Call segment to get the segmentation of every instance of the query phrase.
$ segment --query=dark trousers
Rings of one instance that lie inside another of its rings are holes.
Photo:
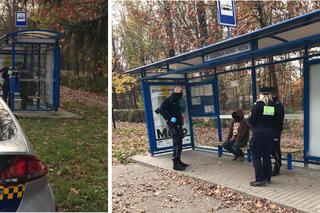
[[[278,141],[274,141],[273,143],[272,156],[275,160],[275,166],[279,168],[280,168],[282,164],[281,160],[282,154],[281,156],[280,140],[280,136]]]
[[[241,144],[232,140],[227,141],[224,145],[223,148],[234,154],[236,158],[237,157],[244,156],[244,154],[241,149]]]
[[[271,154],[273,146],[273,129],[268,127],[258,127],[253,130],[252,142],[251,140],[250,149],[252,150],[253,164],[255,171],[255,175],[256,181],[270,181],[271,179],[272,164],[271,161]]]
[[[3,86],[2,85],[3,95],[2,97],[5,102],[8,103],[8,99],[9,89],[9,85],[5,82]]]
[[[179,126],[168,126],[169,128],[169,132],[172,138],[173,142],[173,153],[172,158],[175,162],[175,160],[179,160],[181,158],[182,146],[182,141],[183,137],[182,128]]]

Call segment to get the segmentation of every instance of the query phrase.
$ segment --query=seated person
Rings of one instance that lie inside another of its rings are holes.
[[[233,120],[229,128],[229,132],[227,140],[223,145],[224,148],[234,154],[234,158],[232,160],[234,161],[238,159],[240,162],[244,160],[244,154],[240,148],[246,146],[249,139],[249,126],[247,122],[244,118],[244,114],[242,110],[240,109],[239,109],[232,113],[232,116]]]
[[[35,81],[33,81],[34,79],[34,77],[30,71],[26,70],[21,70],[19,73],[20,85],[20,89],[21,105],[21,109],[26,109],[29,98],[29,96],[33,96],[36,94],[37,86]]]

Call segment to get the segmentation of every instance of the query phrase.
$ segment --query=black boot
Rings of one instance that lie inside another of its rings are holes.
[[[265,186],[265,181],[252,181],[254,182],[250,182],[250,186],[257,187],[261,187]]]
[[[185,170],[185,167],[182,166],[176,158],[174,161],[173,159],[173,169],[179,171]]]
[[[178,160],[180,164],[181,165],[186,168],[187,166],[188,168],[188,164],[185,163],[181,161],[180,157]]]
[[[279,175],[280,169],[281,168],[277,165],[275,165],[271,175],[274,176],[275,176]]]

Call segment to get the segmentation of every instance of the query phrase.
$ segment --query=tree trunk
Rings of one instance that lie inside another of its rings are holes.
[[[133,106],[136,110],[138,108],[137,104],[136,93],[136,89],[134,88],[133,87],[131,91],[132,93],[132,100]]]
[[[196,5],[197,11],[198,20],[199,24],[200,37],[200,41],[201,47],[207,45],[208,37],[208,32],[206,20],[206,13],[204,3],[204,1],[197,1]]]
[[[117,94],[115,90],[115,87],[112,87],[113,92],[112,96],[113,104],[113,108],[118,109],[119,107],[118,101],[117,98]]]
[[[277,82],[276,72],[275,65],[271,65],[270,68],[270,73],[271,77],[270,79],[270,83],[269,85],[274,87],[275,93],[278,98],[279,96],[278,81]],[[273,57],[269,57],[269,62],[273,62]]]
[[[166,33],[168,41],[168,53],[167,53],[169,57],[171,57],[175,56],[174,43],[173,25],[171,17],[171,8],[168,1],[164,1],[163,4],[164,2],[165,21],[165,23]]]

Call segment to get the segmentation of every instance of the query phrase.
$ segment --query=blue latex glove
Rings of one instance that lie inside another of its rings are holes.
[[[177,119],[174,117],[173,116],[170,120],[170,122],[175,123],[176,123]]]

